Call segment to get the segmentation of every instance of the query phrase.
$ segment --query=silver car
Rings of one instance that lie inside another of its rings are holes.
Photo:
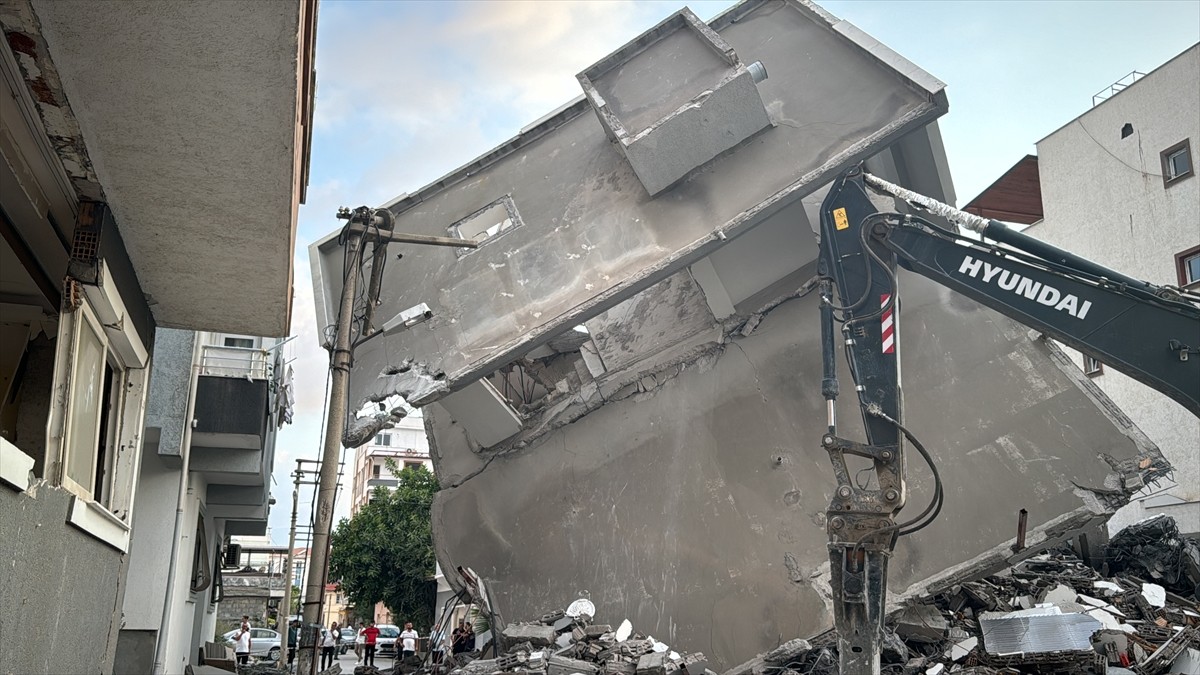
[[[281,634],[273,630],[264,628],[251,628],[251,656],[266,659],[273,662],[279,660],[281,652]],[[236,638],[241,629],[233,629],[222,636],[225,641],[232,646],[236,644]]]

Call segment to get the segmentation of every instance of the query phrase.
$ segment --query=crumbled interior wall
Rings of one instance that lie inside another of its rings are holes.
[[[834,480],[818,439],[825,426],[816,300],[812,295],[775,306],[749,334],[699,351],[623,397],[581,403],[582,415],[523,444],[480,452],[440,405],[425,408],[434,464],[443,485],[433,508],[435,544],[442,567],[468,565],[488,579],[502,613],[509,617],[535,616],[566,604],[587,589],[600,614],[615,622],[626,617],[659,639],[706,652],[723,668],[792,636],[816,633],[829,625],[825,511]],[[891,563],[891,587],[898,592],[1004,544],[1014,536],[1018,509],[1029,509],[1031,530],[1063,519],[1095,520],[1076,488],[1104,489],[1115,472],[1101,453],[1121,461],[1156,449],[1101,407],[1073,373],[1060,367],[1056,350],[1015,323],[912,274],[899,275],[904,292],[900,321],[907,424],[937,458],[947,491],[944,514],[929,528],[900,541]],[[909,506],[918,511],[932,492],[931,479],[914,452],[909,455]],[[858,410],[848,395],[838,405],[842,435],[861,439]],[[852,391],[842,363],[843,391]]]

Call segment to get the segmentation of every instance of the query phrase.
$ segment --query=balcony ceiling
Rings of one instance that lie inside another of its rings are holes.
[[[83,142],[83,172],[91,173],[111,208],[157,322],[162,326],[262,335],[283,335],[289,329],[296,212],[305,163],[303,150],[307,62],[305,2],[224,3],[220,2],[165,3],[137,0],[101,3],[31,0],[41,31],[27,24],[29,46],[22,51],[12,41],[13,26],[5,26],[52,139],[56,137],[55,119],[74,118]],[[81,169],[64,160],[73,179]]]

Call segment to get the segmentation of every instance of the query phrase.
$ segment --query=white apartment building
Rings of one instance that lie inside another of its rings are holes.
[[[1163,285],[1200,289],[1200,179],[1196,178],[1196,154],[1200,149],[1200,47],[1199,43],[1146,75],[1133,74],[1093,98],[1093,107],[1037,143],[1037,157],[1026,157],[965,208],[988,217],[1030,224],[1025,233],[1136,278]],[[1153,513],[1173,515],[1182,532],[1200,532],[1200,420],[1175,401],[1081,353],[1066,349],[1082,370],[1155,442],[1175,468],[1174,484],[1148,488],[1109,522],[1110,533]]]
[[[233,15],[224,3],[63,3],[38,0],[5,0],[0,7],[0,273],[0,607],[0,670],[8,674],[183,673],[210,626],[200,619],[220,593],[216,559],[223,535],[265,525],[270,467],[267,378],[198,375],[197,330],[280,336],[290,332],[297,214],[307,183],[313,101],[316,0],[245,4]],[[259,391],[258,406],[223,415],[218,389]],[[226,452],[239,455],[233,468],[214,460]]]
[[[424,466],[432,472],[433,468],[423,420],[418,410],[413,415],[400,420],[394,428],[381,431],[371,442],[356,449],[353,474],[352,499],[352,512],[355,513],[370,500],[371,493],[379,486],[392,487],[396,486],[396,478],[387,466],[387,459],[394,459],[398,469],[402,470],[409,466]]]

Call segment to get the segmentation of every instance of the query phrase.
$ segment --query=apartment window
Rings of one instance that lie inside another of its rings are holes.
[[[222,554],[219,545],[216,549],[213,570],[213,574],[212,589],[210,595],[210,604],[220,603],[224,599],[223,584],[222,561]]]
[[[199,516],[197,522],[192,568],[190,590],[194,593],[198,593],[208,588],[212,578],[211,572],[208,568],[208,554],[207,535],[204,525],[203,517]]]
[[[375,479],[379,479],[381,475],[381,465],[375,464],[372,468],[372,477]]]
[[[1190,139],[1186,139],[1168,148],[1161,153],[1162,173],[1165,186],[1170,186],[1194,174],[1194,167],[1190,150]]]
[[[114,448],[118,433],[118,423],[125,378],[125,370],[117,355],[110,350],[109,341],[104,328],[85,301],[74,314],[73,324],[75,352],[73,357],[66,416],[62,481],[64,486],[81,497],[96,501],[107,508],[112,497]]]
[[[1084,371],[1087,376],[1092,377],[1103,374],[1103,366],[1101,362],[1087,354],[1083,355],[1084,367]]]
[[[451,225],[448,229],[452,237],[472,240],[482,243],[493,240],[501,235],[518,227],[522,224],[512,198],[506,195],[463,219]],[[469,253],[472,249],[456,249],[460,257]]]
[[[250,349],[255,348],[255,342],[253,338],[235,337],[225,337],[223,341],[223,346],[230,347]]]
[[[1200,283],[1200,245],[1179,253],[1175,256],[1179,286],[1184,287],[1194,284]]]
[[[391,446],[391,438],[390,434],[378,434],[375,438],[375,444],[382,446]]]
[[[409,469],[415,469],[424,466],[423,462],[415,461],[406,461],[404,464],[404,468]]]

